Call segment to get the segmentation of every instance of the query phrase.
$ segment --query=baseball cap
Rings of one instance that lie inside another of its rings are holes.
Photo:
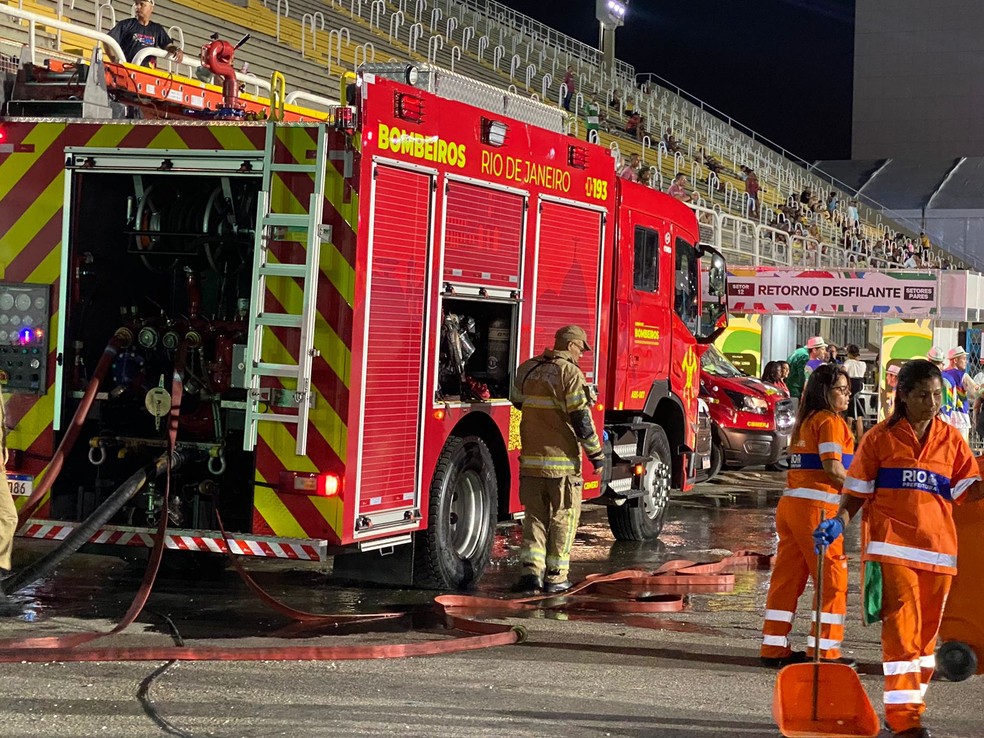
[[[937,363],[942,363],[946,360],[946,356],[943,350],[937,346],[933,346],[927,354],[927,359],[932,362]]]
[[[569,342],[574,341],[579,341],[583,343],[586,351],[592,351],[587,339],[587,334],[580,326],[574,325],[568,325],[557,330],[555,334],[555,340],[558,345],[565,345]]]
[[[886,371],[887,375],[898,375],[900,371],[900,365],[890,365]]]
[[[947,358],[952,361],[957,358],[968,355],[964,348],[958,346],[950,350],[947,354]]]
[[[807,350],[826,347],[827,345],[824,339],[820,336],[816,336],[808,339],[806,343]]]

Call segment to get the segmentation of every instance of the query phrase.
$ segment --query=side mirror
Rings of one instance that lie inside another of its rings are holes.
[[[711,344],[728,326],[727,295],[727,269],[725,259],[715,248],[701,243],[698,247],[698,253],[701,259],[702,305],[701,318],[696,337],[699,344]]]

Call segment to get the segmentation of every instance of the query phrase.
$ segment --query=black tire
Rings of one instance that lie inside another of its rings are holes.
[[[452,436],[447,442],[439,458],[429,494],[429,524],[427,530],[416,535],[415,546],[414,581],[416,586],[439,589],[460,589],[469,587],[478,581],[489,564],[497,518],[498,488],[491,454],[485,442],[477,436]]]
[[[720,443],[713,439],[710,457],[710,466],[707,471],[707,475],[705,481],[709,481],[716,477],[721,472],[723,465],[724,453]]]
[[[978,661],[975,651],[967,644],[957,641],[949,641],[942,644],[937,651],[937,667],[941,674],[947,679],[954,682],[963,681],[977,673]]]
[[[609,525],[615,538],[622,541],[645,541],[657,539],[662,529],[669,501],[672,471],[670,446],[664,430],[658,426],[651,426],[646,433],[644,454],[653,457],[643,477],[644,492],[640,497],[630,500],[619,506],[611,505],[607,507]]]

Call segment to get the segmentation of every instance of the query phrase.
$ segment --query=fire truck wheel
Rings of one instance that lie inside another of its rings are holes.
[[[646,434],[645,455],[653,457],[642,478],[643,495],[620,506],[607,506],[609,525],[616,539],[627,541],[642,541],[656,539],[662,529],[669,500],[672,468],[670,446],[664,430],[658,426],[651,426]]]
[[[442,589],[462,589],[478,581],[490,561],[497,513],[498,487],[491,454],[483,439],[473,436],[453,436],[448,440],[439,459],[430,492],[428,529],[416,536],[415,583],[420,586]]]

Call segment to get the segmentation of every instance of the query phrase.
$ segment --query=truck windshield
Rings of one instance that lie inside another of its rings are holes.
[[[699,297],[700,282],[699,277],[699,255],[694,245],[682,238],[677,237],[676,242],[675,294],[675,311],[693,335],[697,334],[700,316]]]
[[[713,346],[708,346],[701,358],[701,369],[711,375],[722,377],[743,377],[747,375],[736,367]]]

